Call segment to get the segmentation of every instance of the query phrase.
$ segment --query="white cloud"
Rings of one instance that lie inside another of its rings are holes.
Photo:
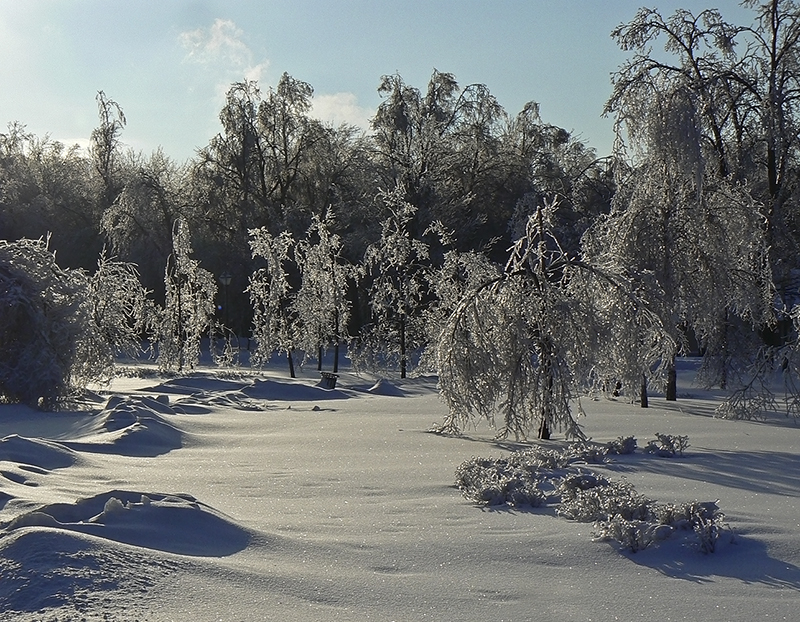
[[[345,123],[369,130],[369,121],[374,115],[374,111],[358,105],[356,94],[345,92],[340,93],[315,95],[312,101],[312,108],[310,115],[324,122],[328,122],[334,125]]]
[[[179,34],[180,43],[187,52],[186,60],[223,71],[228,82],[244,79],[261,81],[269,65],[268,59],[255,63],[254,54],[244,40],[244,33],[233,21],[217,18],[209,28],[201,28]]]

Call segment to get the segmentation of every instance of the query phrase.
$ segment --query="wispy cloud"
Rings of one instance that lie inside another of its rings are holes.
[[[186,60],[214,68],[225,73],[227,81],[244,79],[261,81],[269,65],[269,60],[255,62],[254,54],[244,40],[244,32],[232,21],[217,18],[210,27],[183,32],[179,36],[181,44],[186,51]]]
[[[374,115],[375,111],[358,105],[357,97],[353,93],[341,92],[340,93],[315,95],[312,101],[311,115],[324,122],[328,122],[334,125],[345,123],[359,127],[363,129],[368,129],[370,120]]]

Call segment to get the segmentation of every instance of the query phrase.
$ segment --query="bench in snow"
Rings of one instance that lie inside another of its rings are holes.
[[[326,389],[334,389],[339,376],[337,374],[330,372],[320,371],[321,379],[319,386]]]

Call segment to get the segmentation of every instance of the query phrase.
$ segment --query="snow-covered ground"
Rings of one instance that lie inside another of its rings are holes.
[[[343,373],[334,391],[315,386],[319,374],[306,368],[295,381],[277,368],[264,374],[221,374],[209,369],[181,379],[123,378],[100,390],[93,412],[44,413],[17,406],[0,406],[0,620],[279,621],[470,621],[797,620],[800,612],[800,427],[791,419],[776,417],[766,422],[734,422],[712,418],[716,397],[692,386],[690,369],[681,375],[680,400],[671,404],[655,396],[648,411],[623,402],[583,400],[585,432],[599,443],[634,434],[642,447],[658,433],[688,436],[690,445],[684,457],[662,458],[639,452],[591,469],[631,482],[639,492],[661,502],[718,501],[730,527],[715,554],[704,555],[683,540],[668,540],[636,554],[621,552],[612,543],[592,541],[592,525],[559,518],[553,509],[478,508],[463,499],[453,483],[456,467],[471,456],[498,457],[522,445],[492,442],[492,431],[483,426],[455,439],[426,432],[445,415],[433,379],[389,380],[373,386],[376,379]],[[556,439],[543,445],[563,448]]]

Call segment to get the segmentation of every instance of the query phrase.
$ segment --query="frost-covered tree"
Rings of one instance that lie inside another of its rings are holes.
[[[157,332],[158,356],[157,361],[160,369],[181,371],[193,368],[199,362],[201,337],[211,328],[215,311],[215,299],[217,288],[213,275],[199,266],[199,261],[189,257],[192,252],[189,229],[182,219],[177,219],[173,226],[172,254],[169,256],[165,270],[165,286],[166,290],[165,305],[158,323]]]
[[[658,319],[637,296],[624,272],[614,263],[588,263],[566,253],[552,234],[552,217],[556,207],[551,203],[529,217],[525,235],[516,241],[503,271],[466,291],[441,332],[437,351],[441,394],[450,412],[438,430],[455,434],[478,419],[486,419],[498,429],[498,437],[524,438],[535,425],[539,438],[548,438],[555,429],[563,430],[568,438],[583,436],[573,415],[571,401],[579,395],[579,389],[595,377],[599,369],[631,386],[638,383],[642,367],[659,359],[670,340],[662,333]],[[647,344],[648,359],[636,365],[617,364],[612,355],[643,343]]]
[[[306,353],[318,352],[320,370],[322,365],[322,354],[331,344],[334,348],[333,373],[338,371],[340,344],[349,339],[347,327],[350,317],[351,303],[347,296],[350,281],[355,277],[355,269],[341,257],[342,243],[340,237],[329,229],[333,222],[333,213],[329,210],[324,220],[314,216],[306,239],[300,241],[295,248],[296,261],[301,275],[301,283],[293,303],[300,328],[297,343]]]
[[[127,173],[124,186],[112,204],[103,212],[101,226],[113,253],[122,259],[136,264],[142,281],[151,289],[160,291],[163,281],[163,271],[165,263],[173,250],[172,245],[174,222],[180,218],[186,223],[191,223],[191,209],[185,204],[188,181],[185,169],[177,165],[159,149],[147,157],[132,155],[124,161]]]
[[[103,208],[110,206],[114,201],[124,185],[120,177],[119,162],[122,144],[120,138],[121,133],[126,124],[126,118],[120,105],[101,90],[97,94],[96,99],[98,108],[99,126],[92,131],[90,152],[96,171],[100,178],[101,186],[101,201]]]
[[[618,26],[611,35],[630,56],[613,78],[614,90],[605,111],[615,116],[621,140],[627,138],[630,146],[649,144],[641,139],[651,132],[653,125],[648,120],[657,108],[683,122],[672,134],[662,136],[663,145],[682,154],[683,161],[701,164],[693,167],[706,179],[714,178],[743,186],[754,199],[763,220],[762,226],[775,288],[781,297],[791,296],[790,286],[798,257],[798,152],[800,131],[800,5],[792,0],[746,0],[742,5],[753,10],[753,24],[737,25],[726,21],[717,9],[707,9],[696,15],[681,8],[666,18],[655,9],[641,8],[629,23]],[[664,94],[681,104],[665,100]]]
[[[157,313],[148,296],[148,292],[140,283],[138,271],[135,264],[120,261],[108,255],[103,248],[95,273],[89,279],[89,299],[91,304],[92,318],[102,337],[113,352],[134,356],[141,351],[143,337],[148,333]]]
[[[290,283],[287,267],[294,244],[291,234],[286,231],[274,237],[266,228],[250,230],[250,242],[253,258],[263,262],[263,266],[251,275],[248,289],[253,307],[253,335],[258,346],[250,359],[257,364],[267,363],[274,351],[286,353],[291,377],[295,377],[293,352],[297,346],[297,315],[293,304],[295,294]]]
[[[89,284],[86,274],[81,270],[60,268],[44,240],[23,239],[15,242],[0,241],[0,399],[7,402],[21,402],[50,409],[72,396],[89,382],[103,377],[113,365],[111,352],[93,320]]]
[[[359,352],[355,355],[365,364],[377,365],[399,363],[401,377],[405,378],[408,370],[410,353],[424,345],[424,323],[422,314],[428,293],[427,289],[429,269],[429,250],[426,244],[412,235],[411,224],[418,209],[404,200],[405,190],[399,185],[390,191],[381,190],[378,198],[384,206],[387,214],[383,221],[380,239],[368,247],[364,259],[364,270],[370,279],[369,302],[372,313],[372,322],[362,330]]]
[[[621,165],[617,169],[618,190],[612,213],[595,228],[595,247],[619,255],[622,262],[640,273],[650,274],[653,287],[645,294],[671,332],[677,348],[669,360],[686,348],[687,334],[693,335],[704,349],[706,375],[713,383],[725,386],[744,352],[734,352],[735,343],[744,344],[747,333],[764,327],[769,320],[771,300],[768,252],[765,237],[765,220],[745,187],[719,176],[715,167],[707,167],[699,101],[684,89],[674,84],[662,83],[658,89],[653,83],[648,99],[637,103],[638,125],[629,137],[638,154],[630,167]],[[675,370],[672,362],[665,393],[668,400],[676,399]],[[742,333],[734,338],[735,329]]]

